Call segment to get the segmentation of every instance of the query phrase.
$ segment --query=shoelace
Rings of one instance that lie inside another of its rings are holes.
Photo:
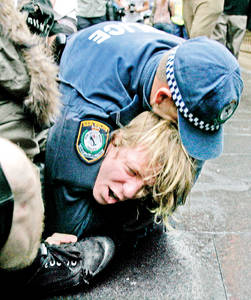
[[[44,268],[47,268],[56,266],[60,267],[63,264],[66,264],[66,266],[70,266],[75,267],[81,259],[79,250],[75,247],[74,248],[74,244],[66,244],[58,246],[56,245],[49,245],[46,243],[42,243],[40,247],[42,256],[47,256],[47,258],[45,258],[44,264]],[[92,277],[92,275],[88,269],[84,269],[85,276],[84,280],[88,285],[89,283],[88,279]],[[48,251],[51,254],[49,255],[48,256]],[[65,263],[65,259],[67,259],[67,262]],[[48,250],[49,247],[49,251]]]
[[[41,253],[41,255],[44,259],[44,268],[45,268],[64,265],[69,266],[75,267],[81,259],[80,256],[80,252],[71,243],[71,246],[65,245],[61,246],[53,245],[49,245],[46,243],[42,243],[40,247]]]

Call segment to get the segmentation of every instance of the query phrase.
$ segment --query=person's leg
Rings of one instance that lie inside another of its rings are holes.
[[[155,29],[162,30],[162,24],[160,23],[156,23],[154,24],[153,25],[153,26]]]
[[[182,29],[182,27],[174,23],[172,23],[172,33],[177,36],[182,37],[181,27]]]
[[[225,46],[226,46],[227,40],[227,33],[228,23],[227,14],[226,16],[223,12],[218,19],[215,27],[211,36],[211,38],[219,42]]]
[[[168,23],[163,23],[162,25],[163,29],[162,30],[168,33],[173,34],[173,28],[171,22],[170,24]]]
[[[100,17],[90,18],[90,22],[92,26],[93,25],[103,22],[105,22],[107,20],[106,16],[102,16]]]
[[[241,44],[244,37],[246,31],[247,17],[248,16],[244,16],[232,15],[231,16],[227,16],[229,21],[228,24],[229,24],[228,29],[227,37],[227,42],[226,46],[236,58],[238,58]]]
[[[107,21],[106,16],[96,17],[90,18],[86,18],[79,16],[77,16],[77,30],[81,30],[93,25],[103,22]]]
[[[185,39],[189,39],[185,25],[181,26],[181,29],[180,29],[182,33],[181,36],[182,37]]]
[[[222,0],[208,0],[206,1],[193,1],[195,2],[193,8],[193,19],[192,24],[189,35],[190,37],[191,38],[199,36],[204,36],[211,37],[212,32],[219,17],[223,10],[224,1]]]
[[[11,189],[14,196],[14,210],[11,230],[7,241],[0,253],[0,267],[6,269],[19,269],[30,265],[36,256],[40,245],[40,241],[43,225],[43,219],[44,209],[41,194],[41,189],[40,185],[39,172],[30,161],[19,147],[4,139],[0,139],[0,162]]]
[[[91,24],[91,23],[89,19],[88,18],[80,17],[82,16],[77,16],[77,29],[78,31],[86,28],[92,25]]]
[[[159,30],[164,31],[168,33],[172,33],[173,31],[172,25],[167,23],[156,23],[152,26],[155,28]]]
[[[194,0],[183,0],[183,17],[185,24],[186,29],[189,36],[190,36],[190,33],[193,21],[194,16],[193,15],[193,4]]]

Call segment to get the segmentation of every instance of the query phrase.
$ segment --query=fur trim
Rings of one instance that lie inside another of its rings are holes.
[[[42,127],[49,126],[55,119],[58,116],[60,108],[59,94],[57,80],[58,68],[53,59],[50,49],[46,47],[45,40],[31,33],[26,23],[26,16],[14,8],[13,1],[11,0],[1,0],[0,5],[0,20],[1,32],[10,39],[21,53],[25,62],[30,78],[30,89],[28,95],[23,102],[25,109],[26,110],[33,115],[37,123]]]

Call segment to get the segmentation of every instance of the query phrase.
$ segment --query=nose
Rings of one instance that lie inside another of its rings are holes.
[[[127,199],[133,199],[139,191],[144,185],[143,179],[135,178],[131,180],[124,183],[123,187],[123,191],[124,197]]]

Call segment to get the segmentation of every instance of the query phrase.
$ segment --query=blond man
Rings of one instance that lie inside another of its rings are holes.
[[[96,233],[108,234],[120,244],[126,240],[133,242],[146,230],[147,225],[152,226],[154,221],[162,221],[168,226],[168,218],[180,204],[184,204],[187,196],[193,184],[196,170],[196,161],[189,156],[182,144],[176,123],[170,120],[165,120],[151,112],[143,112],[136,117],[126,126],[113,132],[104,155],[104,159],[94,166],[97,170],[97,177],[90,184],[92,168],[87,166],[81,170],[87,178],[78,186],[74,185],[68,186],[66,191],[63,183],[58,184],[48,180],[49,174],[47,174],[46,189],[46,194],[47,219],[46,226],[50,233],[55,231],[74,234],[80,238],[84,236]],[[91,132],[85,132],[86,144],[82,147],[97,147],[102,134],[97,127]],[[62,190],[69,193],[70,201],[62,201]],[[47,165],[46,168],[49,173],[53,165]]]

